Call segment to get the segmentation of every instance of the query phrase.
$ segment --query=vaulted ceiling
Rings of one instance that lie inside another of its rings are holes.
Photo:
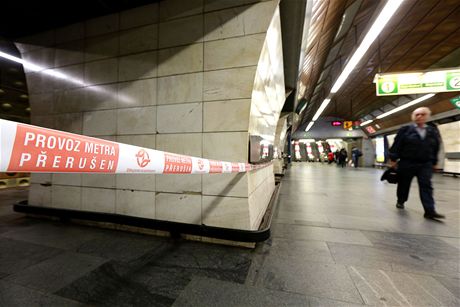
[[[460,0],[408,0],[403,3],[379,36],[366,53],[340,90],[334,95],[330,104],[322,114],[322,118],[327,116],[353,120],[359,120],[372,113],[381,113],[382,108],[398,104],[395,97],[376,97],[374,79],[376,73],[428,70],[434,68],[447,68],[460,66]],[[308,42],[299,79],[299,102],[297,112],[304,108],[301,117],[302,129],[310,121],[323,101],[329,95],[330,90],[346,63],[357,47],[386,1],[364,0],[324,0],[314,2],[313,15]],[[435,112],[443,112],[453,108],[448,99],[459,94],[455,93],[441,93],[426,101],[423,105],[435,106]],[[405,112],[377,121],[383,128],[407,122],[407,112],[411,112],[412,108]]]

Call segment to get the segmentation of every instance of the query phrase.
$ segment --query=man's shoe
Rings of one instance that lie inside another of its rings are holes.
[[[405,208],[403,203],[399,203],[399,201],[396,205],[396,208],[400,209],[404,209]]]
[[[444,215],[434,212],[432,213],[426,213],[424,214],[424,218],[431,219],[444,219],[445,217]]]

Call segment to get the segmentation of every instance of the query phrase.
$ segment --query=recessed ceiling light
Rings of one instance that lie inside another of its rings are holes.
[[[14,85],[21,86],[25,84],[21,81],[17,81],[13,83],[16,84]]]
[[[26,112],[30,112],[31,110],[30,106],[29,108],[28,106],[25,110]]]
[[[4,90],[2,89],[0,89],[0,94],[3,94],[4,92]]]
[[[23,94],[19,96],[21,99],[28,99],[28,95],[24,94]]]
[[[12,108],[12,105],[9,103],[3,103],[1,106],[2,108],[7,110]]]

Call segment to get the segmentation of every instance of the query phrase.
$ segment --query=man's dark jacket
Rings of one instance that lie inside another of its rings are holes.
[[[416,163],[425,163],[430,161],[433,165],[437,165],[437,159],[440,143],[440,139],[438,131],[433,126],[426,126],[426,134],[425,139],[421,138],[414,125],[408,125],[400,128],[389,152],[390,159],[394,161],[398,160]]]

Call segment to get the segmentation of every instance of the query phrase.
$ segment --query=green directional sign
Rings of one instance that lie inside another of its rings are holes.
[[[452,69],[403,73],[398,73],[376,74],[374,81],[376,84],[376,92],[377,96],[399,95],[431,93],[441,92],[460,91],[460,68],[454,68]]]
[[[451,102],[456,108],[460,109],[460,96],[450,99]]]

